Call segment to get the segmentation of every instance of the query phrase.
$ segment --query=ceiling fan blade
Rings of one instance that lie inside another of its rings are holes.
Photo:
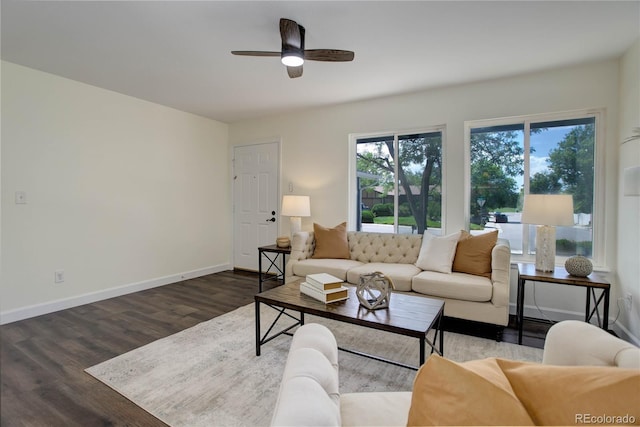
[[[294,21],[284,18],[280,18],[280,28],[281,38],[283,46],[288,45],[297,48],[301,48],[302,46],[300,26]]]
[[[304,59],[309,60],[321,61],[338,62],[343,62],[352,61],[354,58],[354,52],[345,50],[325,49],[311,49],[304,51]]]
[[[260,51],[231,51],[231,53],[235,55],[248,56],[256,56],[269,57],[280,56],[282,52]]]
[[[293,66],[288,66],[287,69],[288,74],[290,78],[294,78],[301,77],[303,73],[303,66],[291,67]]]

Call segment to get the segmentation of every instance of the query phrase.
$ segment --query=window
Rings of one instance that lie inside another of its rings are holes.
[[[442,212],[442,163],[443,129],[435,128],[407,134],[393,133],[371,136],[357,136],[352,139],[355,146],[355,193],[352,198],[353,210],[355,214],[356,230],[395,233],[423,233],[428,227],[435,234],[441,234]]]
[[[596,152],[600,112],[584,112],[579,114],[535,116],[513,119],[471,122],[466,122],[466,135],[468,143],[468,210],[470,229],[477,231],[496,228],[500,230],[500,237],[510,240],[512,253],[522,255],[526,258],[535,253],[535,226],[523,225],[520,220],[524,194],[572,194],[574,203],[574,226],[556,228],[556,253],[560,258],[579,254],[601,261],[600,252],[596,252],[597,240],[594,236],[594,225],[599,220],[596,205]]]

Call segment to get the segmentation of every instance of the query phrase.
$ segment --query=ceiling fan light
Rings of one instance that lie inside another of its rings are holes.
[[[281,60],[282,63],[287,66],[295,67],[303,65],[304,61],[304,60],[301,55],[295,53],[289,52],[291,53],[284,54],[282,55]]]

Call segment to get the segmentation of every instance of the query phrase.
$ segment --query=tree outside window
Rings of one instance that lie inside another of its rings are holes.
[[[359,220],[357,229],[393,233],[422,233],[429,228],[434,228],[434,234],[440,234],[442,214],[441,210],[442,190],[442,130],[402,135],[398,134],[385,135],[377,137],[361,138],[356,140],[356,156]]]
[[[594,202],[596,117],[585,117],[539,122],[524,120],[517,123],[486,127],[470,127],[470,178],[470,228],[475,231],[490,228],[499,228],[502,236],[510,241],[513,253],[533,254],[535,250],[535,228],[520,224],[520,217],[524,194],[569,194],[573,195],[575,225],[571,227],[557,227],[557,254],[564,257],[576,254],[592,256]]]

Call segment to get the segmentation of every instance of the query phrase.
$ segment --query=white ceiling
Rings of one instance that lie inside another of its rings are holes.
[[[345,1],[25,1],[1,0],[1,59],[225,122],[232,122],[304,108],[347,102],[436,87],[507,76],[620,56],[640,35],[640,1]],[[280,50],[278,22],[281,17],[291,18],[306,27],[306,47],[354,50],[354,63],[305,62],[303,77],[290,80],[278,58],[232,56],[230,50]]]

